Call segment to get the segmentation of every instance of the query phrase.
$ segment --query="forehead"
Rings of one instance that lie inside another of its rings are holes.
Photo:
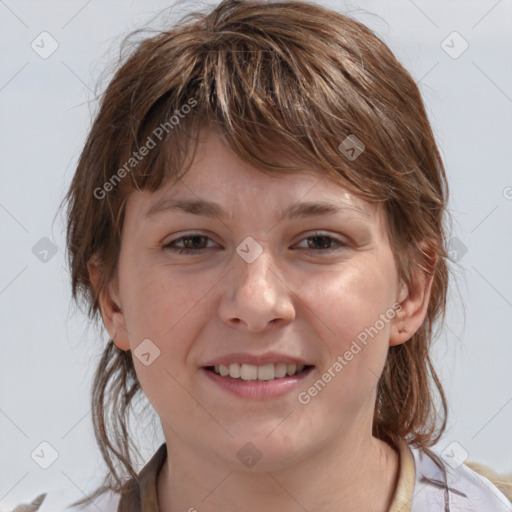
[[[137,210],[138,216],[148,217],[164,210],[182,210],[189,209],[191,213],[204,214],[211,217],[236,217],[238,213],[252,206],[260,208],[264,206],[266,212],[272,211],[281,216],[290,215],[333,213],[337,210],[356,215],[368,221],[375,220],[379,214],[378,205],[364,200],[330,177],[323,171],[297,164],[292,172],[287,171],[278,176],[268,174],[239,158],[224,141],[220,133],[213,129],[202,129],[198,135],[198,143],[190,164],[179,177],[169,178],[157,191],[139,191],[131,193],[128,206]]]

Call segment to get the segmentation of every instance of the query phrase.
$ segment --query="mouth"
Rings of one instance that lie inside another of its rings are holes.
[[[240,363],[234,363],[227,365],[206,366],[204,369],[218,376],[239,381],[275,381],[287,379],[300,375],[309,371],[314,366],[300,364],[279,362],[275,364],[255,365]]]

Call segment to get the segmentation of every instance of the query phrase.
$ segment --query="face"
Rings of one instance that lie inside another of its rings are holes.
[[[381,208],[359,199],[315,170],[302,170],[277,178],[268,176],[237,158],[214,131],[204,131],[190,170],[177,181],[167,183],[154,193],[134,191],[127,201],[117,278],[111,295],[120,308],[105,321],[118,348],[132,351],[134,364],[142,389],[159,415],[168,445],[178,442],[215,461],[240,466],[241,455],[262,453],[261,471],[286,466],[352,436],[370,435],[377,383],[390,345],[406,341],[424,318],[418,307],[409,315],[408,334],[400,334],[397,324],[399,304],[407,295],[399,282]],[[312,202],[330,205],[331,209],[311,208]]]

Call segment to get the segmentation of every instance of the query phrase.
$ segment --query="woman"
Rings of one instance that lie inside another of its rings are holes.
[[[499,512],[512,509],[509,500],[490,482],[464,464],[463,447],[453,445],[445,458],[431,450],[446,428],[447,403],[429,354],[435,323],[444,320],[449,273],[444,224],[448,194],[445,171],[416,84],[385,45],[365,26],[336,12],[303,1],[266,2],[225,0],[208,14],[192,16],[141,43],[119,69],[106,90],[68,193],[68,248],[74,298],[84,297],[92,319],[100,313],[110,338],[97,370],[92,397],[95,434],[109,471],[103,488],[81,502],[89,510],[152,511],[283,510],[402,512],[471,510]],[[165,441],[140,473],[135,472],[126,415],[141,390],[160,418]]]

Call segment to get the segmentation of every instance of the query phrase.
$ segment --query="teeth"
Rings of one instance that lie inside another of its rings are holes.
[[[290,376],[295,374],[297,369],[297,365],[295,364],[287,364],[287,375],[289,375]]]
[[[229,373],[230,377],[235,378],[240,378],[241,373],[241,369],[240,364],[234,363],[236,364],[231,364],[229,367]]]
[[[232,378],[239,378],[246,381],[253,380],[269,381],[278,378],[282,378],[286,376],[293,376],[300,372],[304,369],[304,365],[282,363],[262,365],[260,366],[245,364],[234,363],[229,365],[219,365],[214,367],[215,373],[224,377],[229,375]]]
[[[242,380],[256,380],[258,377],[258,367],[253,365],[243,364],[242,363],[240,371],[240,375]]]
[[[285,376],[287,371],[287,364],[285,363],[279,363],[275,365],[274,372],[274,376],[277,378],[281,378]]]
[[[272,364],[267,364],[269,365],[265,365],[257,367],[258,369],[258,380],[273,380],[274,378],[274,365]]]

